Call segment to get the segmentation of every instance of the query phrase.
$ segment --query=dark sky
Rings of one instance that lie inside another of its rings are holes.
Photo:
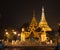
[[[57,28],[58,24],[59,21],[60,23],[60,1],[58,0],[27,0],[29,1],[25,0],[20,0],[22,1],[16,0],[9,0],[11,1],[7,0],[2,1],[4,0],[0,1],[0,27],[6,28],[7,27],[13,27],[20,28],[21,26],[22,25],[27,22],[31,22],[33,11],[34,9],[35,11],[37,22],[41,21],[40,20],[41,15],[41,11],[42,5],[43,5],[45,9],[45,13],[46,19],[50,27],[54,28],[55,30]]]

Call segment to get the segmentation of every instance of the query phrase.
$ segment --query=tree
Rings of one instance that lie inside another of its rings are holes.
[[[60,25],[58,31],[60,34]]]
[[[25,31],[28,31],[29,27],[29,23],[27,23],[29,22],[25,23],[21,26],[21,30],[23,28],[25,28]]]

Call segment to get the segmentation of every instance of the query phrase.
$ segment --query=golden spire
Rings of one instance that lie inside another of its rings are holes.
[[[33,16],[32,20],[30,24],[30,28],[33,28],[33,30],[36,25],[37,27],[37,22],[35,18],[35,12],[33,10]]]
[[[45,18],[44,9],[44,7],[42,7],[42,11],[41,20],[39,23],[39,27],[43,28],[47,31],[51,31],[52,29],[49,27]]]
[[[42,12],[41,21],[44,21],[42,20],[47,21],[45,19],[44,8],[43,6],[42,8]]]

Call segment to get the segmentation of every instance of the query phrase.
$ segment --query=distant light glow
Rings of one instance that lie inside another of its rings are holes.
[[[7,29],[4,30],[7,31]]]
[[[22,27],[22,32],[25,31],[24,27],[23,29]]]
[[[8,32],[6,32],[6,35],[8,35]]]
[[[20,34],[17,35],[20,36]]]
[[[60,27],[60,22],[59,25]]]
[[[14,31],[13,33],[16,35],[18,33]]]

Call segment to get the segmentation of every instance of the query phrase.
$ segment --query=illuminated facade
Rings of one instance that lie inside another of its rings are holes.
[[[42,11],[41,20],[39,23],[39,25],[37,22],[35,18],[35,13],[33,11],[33,17],[31,22],[29,26],[29,32],[25,31],[23,32],[25,33],[22,33],[23,31],[21,33],[21,41],[26,41],[26,38],[29,38],[29,40],[32,39],[36,39],[37,37],[38,41],[45,42],[46,42],[47,38],[46,31],[51,31],[53,30],[49,27],[45,18],[44,11],[44,7],[42,7]],[[38,29],[36,28],[41,28],[41,30],[39,31],[35,31]],[[24,35],[23,36],[23,34],[24,34]]]

